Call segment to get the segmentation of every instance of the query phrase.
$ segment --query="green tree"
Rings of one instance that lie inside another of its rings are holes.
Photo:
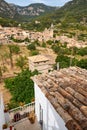
[[[82,68],[87,69],[87,59],[83,59],[77,62],[77,66]]]
[[[56,45],[52,45],[52,48],[55,53],[59,53],[60,49],[60,47]]]
[[[69,67],[70,63],[70,58],[67,56],[62,55],[58,55],[56,59],[56,63],[59,62],[60,68],[64,68]]]
[[[27,48],[27,49],[32,50],[36,50],[36,48],[35,44],[32,43],[28,45]]]
[[[30,38],[29,40],[27,36],[24,40],[24,41],[29,42],[30,42]]]
[[[48,39],[47,44],[52,45],[54,42],[55,41],[49,40]]]
[[[46,48],[46,43],[44,41],[42,44],[42,47]]]
[[[13,54],[18,54],[20,51],[20,49],[18,45],[8,45],[9,51],[9,55],[11,66],[12,69],[13,67]]]
[[[58,55],[55,61],[57,62],[55,63],[59,62],[60,68],[67,68],[67,67],[76,65],[77,61],[75,58],[71,58],[67,56],[62,55]]]
[[[32,56],[40,54],[39,53],[39,51],[38,50],[35,50],[31,51],[30,55],[31,53],[31,57]]]
[[[17,74],[17,76],[13,78],[11,78],[5,79],[4,83],[5,81],[5,87],[8,88],[12,95],[11,104],[9,105],[12,109],[12,107],[17,107],[15,106],[19,105],[20,102],[24,102],[27,103],[31,102],[32,98],[34,98],[34,83],[31,79],[31,76],[33,76],[39,73],[38,72],[37,70],[36,70],[32,72],[27,68],[28,69],[26,69],[22,71],[20,72],[22,73]]]
[[[39,46],[40,46],[40,42],[37,40],[39,39],[35,40],[32,44]]]
[[[87,47],[83,48],[78,49],[78,50],[77,54],[82,56],[87,55]]]
[[[20,68],[22,71],[27,65],[27,58],[24,56],[20,56],[20,57],[16,59],[16,66]]]

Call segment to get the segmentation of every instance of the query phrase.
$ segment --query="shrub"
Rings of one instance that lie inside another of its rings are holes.
[[[77,66],[82,68],[87,69],[87,59],[83,59],[77,62]]]
[[[36,50],[36,48],[35,44],[32,43],[28,45],[27,48],[27,49],[32,50]]]
[[[35,51],[31,51],[31,54],[32,56],[40,54],[39,53],[39,51],[37,50],[33,50]]]
[[[44,41],[42,44],[42,47],[46,48],[44,47],[46,47],[46,43]]]

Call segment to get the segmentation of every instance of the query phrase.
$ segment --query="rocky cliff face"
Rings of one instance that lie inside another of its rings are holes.
[[[15,14],[15,12],[12,7],[11,9],[11,6],[8,6],[10,5],[3,0],[0,0],[0,16],[3,17],[8,17],[13,18]]]
[[[42,4],[38,3],[35,3],[37,4],[32,4],[28,6],[23,7],[15,5],[10,4],[10,6],[12,9],[13,7],[15,11],[20,15],[34,16],[36,16],[40,15],[44,13],[50,12],[56,9],[57,8],[53,7],[47,6],[41,3]]]
[[[32,17],[42,15],[45,13],[51,12],[57,8],[53,7],[47,6],[41,3],[40,5],[40,3],[32,4],[28,6],[23,7],[12,4],[9,4],[4,1],[5,0],[0,0],[0,15],[1,17],[5,17],[9,18],[7,17],[14,18],[15,18],[16,15],[17,17],[20,16],[24,17],[22,16],[28,16]]]

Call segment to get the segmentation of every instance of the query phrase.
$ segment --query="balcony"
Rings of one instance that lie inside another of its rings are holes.
[[[33,102],[28,104],[27,104],[16,108],[11,110],[7,113],[8,117],[6,119],[6,123],[7,121],[9,125],[9,129],[14,130],[14,128],[17,130],[30,130],[28,129],[33,130],[41,130],[40,125],[38,122],[36,117],[35,114],[34,109],[35,111],[35,102]],[[33,123],[30,119],[32,118],[29,118],[31,113],[33,113],[32,117],[33,115]]]
[[[37,121],[37,120],[36,118],[35,123],[31,124],[29,120],[27,119],[29,118],[24,118],[26,119],[23,119],[18,123],[15,125],[14,124],[14,128],[16,128],[16,130],[41,130],[40,125]]]

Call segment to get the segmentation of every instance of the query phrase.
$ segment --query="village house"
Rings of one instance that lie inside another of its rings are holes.
[[[49,29],[45,28],[45,30],[43,32],[43,39],[44,41],[53,40],[53,24],[51,24],[51,27]]]
[[[33,81],[34,81],[35,95],[35,114],[39,123],[41,124],[41,130],[87,130],[87,70],[79,68],[80,67],[69,67],[71,68],[66,68],[59,70],[55,70],[48,73],[39,74],[39,75],[32,77]],[[0,96],[0,130],[2,130],[3,124],[6,124],[6,121],[11,127],[9,127],[5,130],[13,130],[14,128],[12,124],[10,124],[8,123],[11,123],[11,118],[9,121],[9,118],[6,118],[4,106],[3,102],[2,93]],[[25,112],[25,109],[20,107],[18,107],[9,111],[9,117],[12,116],[12,122],[15,115],[13,115],[19,112],[19,110],[21,110],[20,113],[22,114],[26,113]],[[34,104],[30,103],[30,106],[29,103],[27,107],[25,104],[26,108],[26,112],[29,111],[29,112],[33,110],[31,109],[34,109]],[[39,125],[37,128],[35,130],[40,129]],[[20,120],[19,123],[17,120],[17,125],[20,124]],[[25,120],[20,119],[22,120],[22,122],[23,124]],[[29,128],[29,125],[31,126],[31,124],[28,124],[27,124]],[[26,120],[27,122],[27,118],[28,118],[27,116]],[[17,110],[18,108],[18,112]],[[13,110],[13,114],[12,112]],[[33,124],[32,125],[33,126],[34,126]]]
[[[49,71],[52,67],[49,63],[49,59],[43,55],[38,55],[34,56],[28,57],[29,61],[29,69],[32,71],[37,70],[42,73],[43,72],[48,72],[48,69]]]
[[[4,106],[3,101],[2,94],[0,94],[0,130],[2,130],[3,123],[4,125],[5,123],[5,119],[4,110]]]
[[[41,124],[42,128],[42,130],[87,130],[87,70],[76,67],[71,67],[67,69],[62,69],[58,71],[55,70],[55,71],[48,73],[44,73],[34,77],[33,78],[35,90],[35,112],[38,120]]]

